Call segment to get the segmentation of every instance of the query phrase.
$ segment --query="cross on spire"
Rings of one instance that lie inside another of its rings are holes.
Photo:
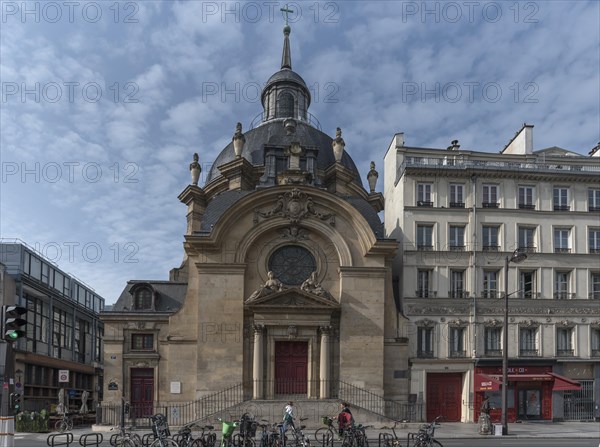
[[[288,8],[288,4],[286,4],[285,7],[280,9],[285,15],[285,25],[288,26],[288,14],[290,13],[294,13],[294,11]]]

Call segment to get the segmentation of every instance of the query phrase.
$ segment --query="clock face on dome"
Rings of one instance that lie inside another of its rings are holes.
[[[275,277],[284,284],[289,285],[299,285],[310,276],[313,271],[316,271],[316,264],[315,259],[311,253],[306,249],[300,246],[291,245],[279,248],[272,254],[269,260],[269,270],[273,272]]]

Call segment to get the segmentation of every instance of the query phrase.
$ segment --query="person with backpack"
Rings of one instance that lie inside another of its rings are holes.
[[[295,408],[293,404],[293,401],[289,401],[287,405],[285,406],[284,410],[283,421],[283,425],[281,429],[281,434],[283,441],[284,447],[286,444],[286,439],[285,434],[288,428],[295,430],[294,421],[295,415],[294,417],[294,412]]]
[[[342,437],[345,429],[354,426],[354,419],[350,410],[348,402],[340,402],[340,408],[341,410],[337,418],[338,422],[339,436]]]

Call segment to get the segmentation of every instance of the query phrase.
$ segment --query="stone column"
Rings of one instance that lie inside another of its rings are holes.
[[[327,326],[325,327],[320,327],[321,340],[320,343],[320,366],[319,370],[320,386],[320,398],[325,399],[329,398],[330,372],[330,335],[331,327]]]
[[[264,371],[263,369],[263,341],[264,325],[256,324],[254,326],[254,345],[253,368],[253,399],[263,399],[263,394]]]

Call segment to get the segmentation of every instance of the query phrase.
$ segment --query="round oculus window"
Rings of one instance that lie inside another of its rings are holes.
[[[269,260],[268,266],[269,270],[273,272],[275,277],[284,284],[289,285],[300,285],[310,276],[313,271],[316,271],[316,261],[312,254],[306,249],[300,246],[285,246],[274,251]]]

